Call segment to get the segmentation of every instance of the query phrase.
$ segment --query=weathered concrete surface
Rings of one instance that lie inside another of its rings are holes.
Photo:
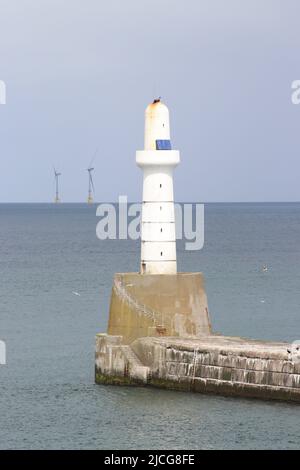
[[[141,338],[134,341],[131,346],[122,346],[122,337],[112,337],[105,335],[98,335],[96,350],[96,382],[101,383],[118,383],[138,385],[150,385],[163,388],[233,396],[272,399],[300,402],[300,364],[289,360],[287,351],[288,345],[284,343],[265,342],[213,335],[196,338],[156,337]],[[133,356],[129,355],[128,350],[132,350]]]
[[[134,342],[132,348],[142,361],[151,371],[151,384],[156,385],[170,387],[195,391],[228,395],[282,399],[300,402],[300,364],[289,360],[287,350],[289,346],[284,343],[265,342],[233,337],[216,336],[212,335],[208,337],[183,339],[171,338],[143,338]]]
[[[137,273],[115,274],[111,300],[108,330],[109,335],[122,335],[124,343],[129,344],[137,338],[151,336],[177,336],[184,337],[192,335],[210,334],[211,330],[206,295],[204,287],[203,277],[201,273],[180,273],[173,275],[141,275]]]
[[[148,367],[143,365],[135,354],[133,350],[127,345],[122,344],[122,336],[109,336],[105,334],[98,334],[96,337],[96,383],[106,383],[124,385],[140,385],[147,382],[150,371]]]
[[[192,273],[172,275],[142,275],[135,273],[115,274],[111,301],[108,334],[99,334],[96,338],[96,382],[105,384],[148,385],[164,388],[232,396],[273,399],[300,402],[300,356],[296,360],[287,351],[292,347],[286,343],[264,342],[212,334],[202,274]]]

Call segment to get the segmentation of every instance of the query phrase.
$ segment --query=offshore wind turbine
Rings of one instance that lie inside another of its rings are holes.
[[[91,167],[91,166],[87,169],[88,173],[89,184],[88,187],[88,197],[87,202],[88,204],[92,204],[94,202],[93,195],[95,192],[94,184],[93,181],[92,172],[94,171],[94,167]]]
[[[56,189],[54,202],[56,203],[60,203],[59,190],[59,178],[61,175],[61,173],[57,172],[55,168],[56,167],[53,167],[54,171],[55,181]]]
[[[92,204],[94,202],[94,198],[93,197],[95,194],[95,190],[92,173],[95,169],[92,165],[96,157],[98,150],[97,148],[95,152],[95,153],[87,169],[88,173],[88,197],[87,202],[88,204]]]

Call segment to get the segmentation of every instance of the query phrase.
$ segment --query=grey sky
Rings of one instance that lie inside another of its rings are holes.
[[[173,147],[180,149],[182,162],[176,171],[175,197],[180,201],[300,201],[300,106],[291,104],[291,82],[300,78],[300,2],[296,0],[185,0],[59,0],[0,0],[0,78],[7,84],[7,105],[0,105],[0,202],[27,202],[52,201],[54,196],[53,163],[63,173],[61,184],[62,199],[66,202],[87,200],[87,175],[85,171],[97,146],[100,150],[94,163],[97,201],[115,201],[119,194],[127,194],[130,200],[140,200],[142,185],[141,173],[135,164],[135,150],[143,147],[144,107],[159,94],[170,108]]]

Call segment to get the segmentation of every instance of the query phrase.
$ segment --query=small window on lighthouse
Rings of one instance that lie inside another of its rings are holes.
[[[160,232],[161,231],[162,234],[163,229],[161,228]]]
[[[160,256],[163,256],[163,252],[159,253],[162,255]]]
[[[160,188],[162,188],[162,184],[160,184]]]

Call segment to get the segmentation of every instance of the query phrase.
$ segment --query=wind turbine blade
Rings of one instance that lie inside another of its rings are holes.
[[[94,161],[98,152],[98,147],[97,147],[93,156],[89,165],[89,169],[92,165],[92,164]]]

